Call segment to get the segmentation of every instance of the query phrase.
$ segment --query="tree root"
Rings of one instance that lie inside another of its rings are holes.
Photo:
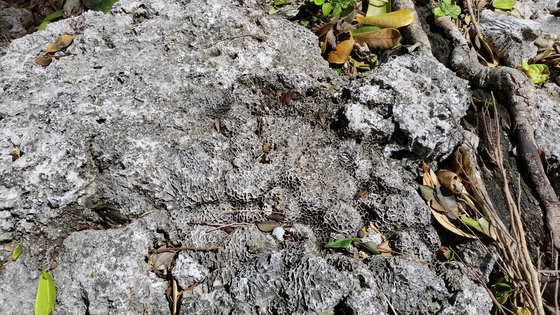
[[[536,92],[533,84],[528,77],[518,70],[506,67],[488,68],[480,65],[474,50],[470,48],[466,40],[449,17],[436,18],[436,25],[443,29],[449,36],[454,47],[450,59],[451,68],[460,76],[468,80],[472,86],[483,88],[490,88],[506,102],[514,122],[514,133],[516,137],[517,151],[519,158],[526,170],[529,179],[533,184],[545,211],[547,227],[552,236],[552,242],[555,249],[560,251],[560,202],[547,177],[537,151],[534,138],[534,129],[530,122],[531,108],[536,106]]]

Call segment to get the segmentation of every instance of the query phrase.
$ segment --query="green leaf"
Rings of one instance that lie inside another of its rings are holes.
[[[339,16],[342,11],[342,10],[341,6],[337,5],[334,9],[332,13],[333,18],[337,17],[338,16]]]
[[[373,25],[364,25],[354,30],[349,30],[349,32],[353,35],[354,35],[371,32],[374,31],[380,30],[381,29],[377,26]]]
[[[268,12],[269,15],[272,15],[276,13],[277,11],[277,9],[272,6],[270,6]]]
[[[45,17],[40,25],[39,24],[38,30],[45,30],[48,23],[52,21],[61,17],[62,17],[62,10],[58,10],[51,13]]]
[[[39,278],[37,290],[36,298],[35,302],[34,315],[47,315],[51,314],[51,312],[56,302],[56,289],[53,278],[51,276],[46,270],[42,270]]]
[[[440,17],[445,16],[445,14],[441,8],[442,7],[437,7],[433,9],[433,12],[436,17]]]
[[[314,4],[317,5],[321,6],[324,2],[324,0],[314,0]]]
[[[495,0],[492,2],[492,6],[495,8],[503,10],[510,10],[512,9],[516,2],[515,0]]]
[[[340,249],[344,249],[348,247],[352,242],[359,242],[360,240],[360,238],[346,238],[344,239],[338,239],[332,242],[327,242],[324,246],[324,248]]]
[[[323,16],[327,17],[328,16],[332,9],[332,5],[329,3],[324,3],[322,6],[322,12]]]
[[[91,9],[95,11],[100,11],[104,13],[105,13],[109,12],[115,3],[119,1],[117,0],[101,0],[97,5],[92,8]]]
[[[448,12],[448,15],[453,18],[457,18],[461,13],[461,8],[459,6],[455,5],[451,7]]]
[[[528,64],[526,60],[522,60],[522,62],[521,67],[534,84],[541,84],[547,81],[550,73],[547,65],[543,64]]]
[[[13,261],[17,260],[20,255],[21,254],[23,250],[23,246],[20,244],[18,244],[14,250],[12,252],[12,257],[11,255],[12,261]]]
[[[454,3],[453,1],[449,0],[442,0],[438,3],[440,3],[440,7],[433,8],[433,12],[436,17],[440,17],[445,15],[449,16],[453,18],[457,18],[460,14],[461,12],[461,8]]]
[[[495,240],[496,240],[496,236],[495,229],[485,218],[481,218],[477,220],[468,217],[467,215],[463,214],[460,218],[461,222],[481,233]]]

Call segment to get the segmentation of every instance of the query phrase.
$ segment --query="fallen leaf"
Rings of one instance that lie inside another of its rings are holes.
[[[449,248],[445,246],[442,246],[437,250],[436,255],[440,260],[445,261],[449,260],[453,257],[453,253]]]
[[[34,315],[47,315],[51,314],[53,308],[56,302],[56,288],[52,277],[46,270],[42,270],[39,278],[38,283],[35,304],[34,311]]]
[[[354,30],[349,30],[350,34],[354,35],[371,32],[376,31],[381,29],[380,27],[373,25],[364,25]]]
[[[35,58],[37,63],[42,66],[45,67],[49,65],[52,61],[52,56],[48,54],[44,54],[46,55],[42,55],[38,56]]]
[[[492,226],[485,218],[481,218],[477,220],[469,217],[463,214],[460,218],[461,222],[468,226],[468,227],[472,228],[478,232],[483,234],[495,240],[496,240],[496,232],[495,227]]]
[[[55,39],[54,43],[50,43],[47,45],[46,52],[48,53],[52,53],[57,52],[68,47],[77,36],[78,35],[60,35]]]
[[[369,189],[367,187],[363,187],[365,188],[362,188],[356,192],[353,198],[355,200],[362,198],[364,198],[369,193]]]
[[[362,248],[364,248],[373,254],[378,255],[382,253],[378,250],[378,244],[374,243],[376,242],[360,242],[359,245]]]
[[[12,157],[12,161],[15,161],[21,157],[21,149],[20,151],[19,147],[15,147],[10,153],[10,154]]]
[[[407,9],[400,10],[380,15],[369,16],[363,17],[356,17],[357,21],[361,24],[375,25],[382,28],[398,28],[406,26],[412,24],[414,21],[414,13],[411,9],[407,8]]]
[[[432,214],[438,223],[448,231],[455,234],[466,238],[476,239],[480,238],[479,237],[469,232],[464,231],[459,228],[449,221],[448,217],[444,214],[433,211],[432,210]]]
[[[360,44],[364,43],[368,46],[370,50],[375,51],[382,49],[389,49],[393,47],[399,43],[402,37],[400,33],[397,29],[393,28],[385,28],[379,30],[370,32],[353,35],[355,41]]]
[[[328,63],[342,64],[347,62],[350,54],[352,51],[354,44],[354,40],[352,36],[353,35],[348,34],[349,38],[340,42],[336,47],[336,50],[329,53],[328,56]]]
[[[428,186],[432,188],[436,188],[435,187],[439,182],[436,175],[430,167],[424,162],[422,164],[422,168],[424,173],[423,178],[423,184]]]
[[[464,186],[462,185],[461,180],[457,174],[451,171],[444,169],[440,169],[437,173],[438,181],[439,179],[440,184],[448,189],[453,193],[455,194],[459,194],[464,190]]]
[[[257,222],[257,227],[263,232],[269,232],[280,225],[278,222],[270,220],[269,220],[258,223]]]
[[[324,128],[326,123],[325,117],[322,111],[317,111],[315,114],[315,119],[317,124]]]
[[[492,2],[492,6],[495,8],[503,10],[511,10],[516,2],[515,0],[493,0]]]
[[[11,257],[12,261],[13,261],[17,260],[20,255],[21,254],[23,250],[23,246],[20,244],[18,244],[14,250],[13,249]]]
[[[150,254],[148,257],[148,263],[153,271],[157,276],[161,278],[166,279],[169,272],[170,272],[175,259],[176,252],[170,251],[168,252],[163,252]]]
[[[324,248],[339,249],[344,249],[348,247],[352,242],[358,242],[362,239],[358,238],[347,238],[343,239],[338,239],[334,241],[331,242],[327,242],[324,246]]]
[[[477,35],[475,38],[474,46],[476,47],[477,55],[480,63],[485,66],[490,67],[497,67],[499,64],[499,60],[494,54],[491,48],[487,43],[482,37]]]
[[[220,122],[219,118],[215,118],[214,123],[215,128],[218,133],[221,133],[221,129]]]
[[[272,213],[266,218],[269,220],[271,220],[277,222],[282,222],[284,220],[284,216],[278,213]]]
[[[443,186],[439,185],[436,185],[435,192],[434,196],[438,203],[444,208],[446,216],[448,216],[452,220],[458,219],[461,214],[458,208],[455,198],[454,194],[449,190]]]

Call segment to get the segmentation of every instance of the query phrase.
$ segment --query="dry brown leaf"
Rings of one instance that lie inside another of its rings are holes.
[[[444,214],[433,211],[432,210],[432,214],[436,220],[437,221],[447,230],[457,235],[468,238],[474,239],[478,239],[479,237],[469,232],[464,231],[460,229],[452,223],[449,221],[448,217]]]
[[[359,189],[355,194],[353,198],[355,200],[366,197],[368,195],[369,191],[370,190],[366,187]]]
[[[52,56],[48,54],[44,54],[46,55],[37,56],[36,58],[36,62],[40,65],[44,67],[48,66],[52,61]]]
[[[433,171],[424,161],[422,164],[422,168],[424,173],[423,178],[423,185],[426,185],[432,188],[436,188],[435,187],[439,182],[436,175]]]
[[[356,17],[357,21],[362,24],[375,25],[382,28],[398,28],[406,26],[412,24],[414,21],[414,13],[411,9],[407,8],[407,9],[400,10],[384,14],[365,17]]]
[[[451,171],[445,169],[441,169],[437,171],[437,176],[439,181],[441,185],[445,187],[455,194],[460,194],[463,190],[464,188],[461,182],[461,178],[455,173]]]
[[[175,258],[175,252],[162,252],[160,253],[155,253],[148,256],[148,262],[154,273],[160,277],[165,279],[167,275],[170,271]]]
[[[490,47],[482,37],[476,35],[475,42],[479,48],[477,50],[477,55],[480,63],[485,66],[492,67],[496,67],[499,65],[499,61],[494,54],[491,48]]]
[[[331,22],[332,23],[327,23],[323,25],[318,29],[315,31],[315,35],[318,37],[321,37],[327,34],[327,32],[331,31],[333,27],[333,23]]]
[[[380,48],[385,49],[389,49],[395,46],[402,38],[400,33],[397,29],[393,28],[386,28],[380,30],[364,33],[357,34],[353,35],[356,42],[360,44],[364,43],[368,46],[370,50],[375,51],[379,50]]]
[[[20,151],[19,147],[15,147],[10,153],[10,154],[12,157],[12,161],[14,161],[20,158],[21,156],[21,149]]]
[[[348,34],[349,38],[340,42],[336,47],[336,50],[329,53],[328,56],[328,63],[342,64],[347,62],[354,45],[354,40],[352,35]]]

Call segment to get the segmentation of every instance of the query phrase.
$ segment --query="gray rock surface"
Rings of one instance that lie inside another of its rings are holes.
[[[6,2],[0,1],[0,56],[5,53],[5,47],[14,39],[19,38],[27,34],[27,29],[33,26],[33,18],[31,12],[25,9],[22,9],[9,6]]]
[[[6,115],[0,122],[0,217],[0,241],[7,245],[23,244],[26,250],[17,261],[8,263],[1,271],[0,314],[27,314],[33,307],[38,269],[50,269],[59,292],[55,314],[170,314],[165,295],[167,282],[153,274],[145,258],[156,244],[171,243],[184,246],[221,247],[216,251],[183,251],[177,254],[173,274],[183,289],[204,278],[198,286],[183,295],[180,314],[312,314],[342,309],[359,314],[389,314],[392,306],[399,314],[487,314],[492,304],[485,290],[467,279],[463,270],[449,272],[434,256],[440,244],[424,202],[417,190],[417,161],[446,157],[459,141],[458,120],[467,108],[468,86],[430,56],[418,54],[393,58],[374,72],[355,78],[338,78],[320,55],[316,37],[309,31],[278,16],[268,16],[265,6],[253,1],[199,1],[121,0],[108,15],[92,13],[50,24],[46,30],[14,41],[0,62],[0,111]],[[322,249],[323,243],[337,236],[354,236],[359,228],[371,221],[390,239],[401,256],[361,259]],[[78,35],[65,56],[56,59],[46,68],[37,65],[34,59],[54,37],[65,33]],[[258,230],[256,224],[273,212],[283,214],[284,242]],[[107,203],[132,220],[122,227],[105,224],[93,208]],[[283,106],[275,91],[299,95]],[[327,123],[324,129],[314,121],[318,110],[325,114]],[[13,162],[9,152],[18,146],[24,154]],[[367,186],[370,194],[356,200],[355,192]],[[470,311],[465,301],[479,301]],[[262,144],[272,147],[264,157]],[[215,129],[215,119],[219,119],[220,133]]]
[[[479,23],[482,35],[497,57],[503,59],[506,65],[514,68],[520,66],[523,59],[528,60],[534,57],[537,53],[537,48],[534,43],[538,36],[542,34],[541,24],[534,21],[516,18],[516,17],[497,14],[490,10],[482,10]]]

